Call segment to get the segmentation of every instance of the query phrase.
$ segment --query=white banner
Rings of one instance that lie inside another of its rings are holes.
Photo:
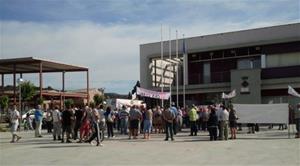
[[[238,118],[238,123],[274,123],[274,124],[278,123],[283,124],[287,124],[289,120],[289,117],[288,104],[286,103],[282,104],[233,104],[235,110],[239,119]]]
[[[222,95],[223,100],[224,99],[228,99],[232,98],[236,96],[236,90],[234,89],[233,91],[228,94],[228,95],[223,92]]]
[[[124,106],[132,106],[134,105],[139,106],[143,105],[142,103],[144,102],[140,100],[136,100],[122,99],[116,99],[116,108],[121,109],[123,105]]]
[[[291,86],[288,86],[288,94],[289,94],[296,97],[300,97],[300,94],[297,92],[296,92],[295,88],[294,90]]]
[[[139,95],[147,97],[159,99],[163,99],[165,100],[169,99],[170,95],[170,93],[168,92],[158,92],[145,89],[137,87],[137,95]]]

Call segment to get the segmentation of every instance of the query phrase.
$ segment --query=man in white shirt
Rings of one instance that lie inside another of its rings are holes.
[[[57,136],[59,141],[60,139],[61,141],[61,113],[58,109],[58,106],[55,106],[55,108],[52,113],[53,125],[53,139],[55,142],[56,138]]]
[[[10,115],[11,127],[12,138],[11,143],[19,142],[18,141],[22,138],[16,134],[16,133],[19,123],[20,114],[18,110],[17,111],[15,104],[13,110]],[[15,139],[16,137],[16,141]]]
[[[222,104],[221,109],[222,110],[219,115],[220,127],[220,139],[223,140],[224,140],[224,136],[226,141],[227,139],[228,141],[228,126],[229,114],[226,108],[225,109],[225,105],[224,107]]]

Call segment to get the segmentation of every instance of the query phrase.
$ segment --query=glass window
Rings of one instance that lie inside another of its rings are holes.
[[[254,69],[261,68],[261,59],[257,59],[259,58],[255,59],[239,59],[238,62],[238,69]]]
[[[210,63],[204,63],[203,65],[203,69],[204,83],[210,83],[211,81],[211,75],[210,77],[211,73],[210,68]]]

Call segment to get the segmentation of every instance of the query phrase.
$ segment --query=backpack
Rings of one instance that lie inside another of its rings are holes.
[[[107,121],[110,122],[114,122],[114,114],[113,116],[110,112],[107,117]]]

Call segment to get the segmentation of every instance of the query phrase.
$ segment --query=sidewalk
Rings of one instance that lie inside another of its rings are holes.
[[[52,141],[52,136],[43,132],[43,138],[34,138],[34,132],[20,132],[22,138],[19,143],[13,144],[9,143],[11,136],[9,132],[4,133],[0,133],[0,165],[76,165],[169,165],[240,165],[300,165],[300,139],[294,139],[294,135],[288,140],[287,130],[281,131],[274,129],[260,132],[254,135],[245,133],[239,134],[237,140],[220,141],[210,142],[207,132],[201,132],[199,136],[193,137],[188,136],[188,130],[177,135],[174,142],[168,141],[163,141],[165,135],[153,135],[149,142],[142,139],[134,140],[128,140],[128,136],[122,136],[118,135],[114,138],[109,140],[105,140],[103,147],[97,147],[86,143],[80,144],[76,143],[64,144]]]

